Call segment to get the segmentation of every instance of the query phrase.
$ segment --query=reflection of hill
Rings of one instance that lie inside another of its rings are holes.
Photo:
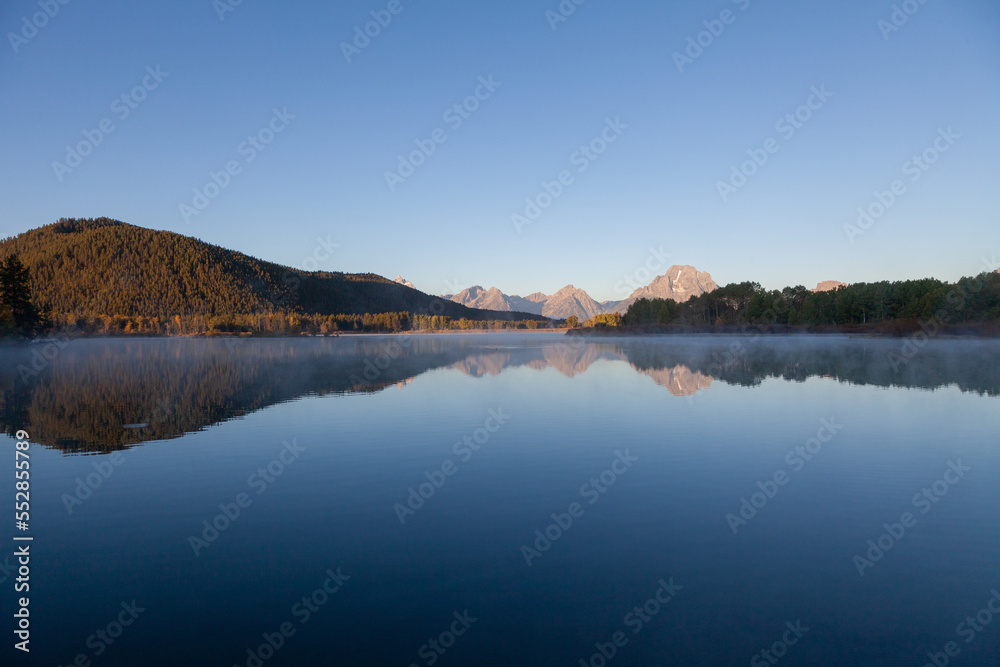
[[[797,382],[816,375],[856,384],[932,388],[953,384],[964,390],[1000,396],[1000,341],[933,341],[895,371],[889,353],[900,353],[902,341],[865,339],[767,338],[680,337],[591,342],[548,335],[438,336],[223,340],[134,339],[73,341],[33,378],[23,381],[17,366],[29,367],[42,345],[0,349],[0,422],[7,433],[25,427],[36,442],[70,451],[107,451],[133,446],[145,441],[172,438],[291,399],[333,393],[375,393],[390,387],[404,388],[413,378],[431,369],[452,368],[473,377],[494,376],[509,368],[552,369],[570,378],[585,372],[597,361],[624,362],[676,396],[687,396],[711,386],[713,380],[750,387],[771,376]]]
[[[35,377],[23,382],[17,366],[30,366],[35,346],[0,351],[0,378],[5,389],[0,394],[0,421],[8,432],[25,427],[35,441],[72,451],[106,451],[128,447],[149,440],[172,438],[279,403],[312,394],[377,391],[454,361],[461,353],[432,338],[420,338],[415,345],[387,349],[387,339],[379,337],[356,337],[337,339],[213,340],[137,339],[73,341]]]

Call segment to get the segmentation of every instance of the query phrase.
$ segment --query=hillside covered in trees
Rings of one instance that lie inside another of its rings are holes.
[[[0,260],[16,254],[30,275],[33,304],[47,315],[49,323],[57,329],[73,328],[102,333],[201,333],[207,331],[294,333],[299,331],[378,330],[386,331],[425,328],[473,328],[474,323],[494,322],[494,328],[517,322],[543,323],[548,319],[529,314],[483,311],[440,299],[374,274],[354,274],[299,270],[261,260],[176,233],[152,230],[105,218],[91,219],[67,219],[0,241]]]
[[[979,276],[963,278],[954,284],[932,279],[853,284],[828,291],[812,292],[801,286],[769,291],[754,282],[733,283],[683,302],[643,299],[633,303],[623,318],[622,325],[662,325],[699,328],[768,327],[856,328],[892,332],[895,324],[907,330],[917,327],[989,325],[1000,323],[1000,274],[983,272]]]

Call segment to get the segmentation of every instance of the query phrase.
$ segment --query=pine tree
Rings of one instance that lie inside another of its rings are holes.
[[[27,336],[32,335],[38,331],[41,325],[41,318],[39,312],[31,301],[31,289],[28,269],[24,266],[16,253],[12,253],[6,257],[0,266],[0,304],[11,327],[15,332]]]

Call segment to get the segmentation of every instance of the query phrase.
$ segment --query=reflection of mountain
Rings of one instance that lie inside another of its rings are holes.
[[[545,364],[570,378],[586,372],[592,364],[602,359],[611,360],[622,360],[623,358],[617,346],[592,344],[584,346],[574,346],[558,344],[545,347],[542,351]]]
[[[475,377],[480,377],[488,375],[493,376],[499,375],[509,364],[511,356],[507,353],[496,352],[471,355],[460,361],[453,363],[452,367],[467,375]]]
[[[541,348],[541,358],[530,354],[530,359],[515,358],[509,353],[490,353],[472,354],[451,366],[463,373],[475,377],[498,375],[508,367],[523,365],[536,370],[551,368],[568,377],[573,377],[587,371],[594,362],[601,360],[629,362],[627,353],[617,346],[587,344],[581,347],[553,344]],[[674,396],[687,396],[709,387],[713,378],[699,372],[695,372],[680,363],[672,367],[656,369],[640,369],[633,366],[637,371],[650,377],[656,384],[665,387]]]
[[[573,377],[587,371],[593,363],[602,359],[614,361],[628,361],[617,345],[598,344],[568,345],[561,340],[554,339],[544,346],[538,345],[522,349],[514,348],[499,352],[468,352],[466,357],[450,366],[472,377],[495,376],[508,368],[523,366],[537,370],[551,368],[568,377]]]
[[[685,366],[679,365],[675,367],[656,370],[651,369],[639,371],[652,378],[655,383],[668,389],[672,395],[680,397],[693,395],[702,389],[706,389],[711,386],[713,378],[696,371],[692,371]]]
[[[283,402],[310,395],[376,392],[392,387],[404,388],[415,377],[432,369],[451,368],[473,377],[494,376],[513,368],[555,371],[571,378],[586,372],[595,362],[626,363],[675,396],[688,396],[711,386],[713,380],[738,385],[755,385],[772,376],[798,382],[815,375],[857,384],[930,388],[956,384],[961,390],[1000,396],[1000,341],[933,341],[920,348],[906,348],[904,340],[824,338],[677,337],[588,341],[582,338],[538,334],[386,336],[355,336],[336,338],[224,340],[134,339],[73,341],[47,362],[42,356],[57,348],[40,345],[0,349],[0,422],[7,433],[26,428],[34,441],[68,451],[110,451],[152,440],[173,438]],[[39,373],[28,378],[21,374],[34,363]],[[917,350],[905,363],[902,350]]]

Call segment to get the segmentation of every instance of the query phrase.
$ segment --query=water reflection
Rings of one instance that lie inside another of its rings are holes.
[[[624,364],[649,377],[671,396],[690,396],[719,382],[752,387],[771,377],[798,382],[817,375],[851,383],[931,389],[951,385],[970,392],[1000,396],[1000,341],[930,341],[909,358],[900,356],[901,340],[799,337],[795,338],[687,337],[592,340],[548,334],[465,335],[231,340],[126,339],[76,340],[58,351],[42,366],[39,345],[0,349],[0,420],[6,432],[26,427],[36,442],[68,452],[100,452],[126,448],[147,441],[173,438],[280,403],[311,395],[371,393],[390,387],[404,388],[416,377],[434,369],[452,369],[473,377],[496,376],[512,368],[551,369],[570,378],[586,372],[597,362]]]

